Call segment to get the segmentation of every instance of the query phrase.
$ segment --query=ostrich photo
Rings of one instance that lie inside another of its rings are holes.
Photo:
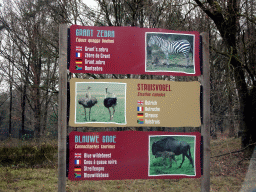
[[[86,113],[86,108],[89,108],[90,109],[89,112],[89,119],[90,121],[90,117],[91,109],[96,103],[97,105],[97,99],[95,97],[91,97],[90,92],[89,94],[89,89],[92,88],[88,86],[87,91],[85,95],[85,97],[80,98],[78,101],[78,103],[84,107],[85,115],[85,119],[87,122]]]
[[[112,93],[107,92],[108,87],[107,89],[106,87],[106,93],[104,101],[104,105],[107,109],[108,108],[110,116],[110,120],[112,120],[115,112],[115,108],[113,107],[115,107],[117,103],[117,99],[115,95]],[[111,112],[110,107],[114,108],[113,109],[113,114],[111,117]]]

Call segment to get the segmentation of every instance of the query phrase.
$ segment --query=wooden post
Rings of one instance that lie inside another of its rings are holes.
[[[201,191],[204,192],[209,192],[210,190],[210,74],[209,53],[209,37],[208,33],[204,32],[200,34],[202,37],[202,53],[203,65],[202,69],[203,72],[201,77],[203,89],[203,122],[201,128],[201,134],[203,137],[203,174],[201,178]]]
[[[58,111],[58,191],[61,192],[65,192],[66,190],[66,145],[67,123],[67,36],[67,25],[65,24],[61,24],[59,28],[59,78]]]

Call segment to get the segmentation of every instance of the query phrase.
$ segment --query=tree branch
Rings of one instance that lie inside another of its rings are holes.
[[[227,153],[215,156],[211,157],[212,158],[219,157],[227,155],[234,153],[238,153],[243,151],[247,149],[248,147],[252,145],[256,145],[256,143],[253,143],[248,145],[244,148],[236,151],[234,151]]]

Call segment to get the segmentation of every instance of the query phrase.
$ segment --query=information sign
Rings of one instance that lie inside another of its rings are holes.
[[[98,127],[125,127],[129,126],[134,127],[142,126],[165,127],[184,127],[188,126],[197,127],[201,126],[200,111],[200,83],[196,81],[192,82],[175,82],[160,80],[117,79],[117,80],[110,79],[106,80],[102,79],[98,80],[90,79],[85,80],[73,78],[70,82],[70,116],[69,125],[75,127],[83,126]]]
[[[115,74],[137,74],[160,75],[194,76],[200,76],[200,61],[199,56],[200,36],[198,32],[191,32],[175,31],[162,29],[127,27],[102,27],[84,26],[72,25],[70,28],[70,65],[69,70],[73,73]]]
[[[200,141],[201,137],[199,132],[189,133],[154,132],[147,132],[126,131],[122,132],[71,132],[69,135],[69,173],[68,178],[71,180],[112,180],[135,179],[163,179],[198,178],[201,176],[200,159]]]

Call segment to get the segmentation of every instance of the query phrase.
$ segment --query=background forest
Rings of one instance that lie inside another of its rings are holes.
[[[0,5],[0,81],[1,85],[0,94],[0,140],[6,139],[11,133],[11,137],[20,138],[27,132],[36,138],[57,138],[58,106],[58,92],[59,24],[64,23],[71,24],[98,26],[124,26],[152,28],[161,28],[180,31],[196,31],[209,33],[210,41],[211,107],[211,134],[216,137],[216,131],[228,131],[230,138],[241,134],[242,148],[256,141],[256,136],[253,132],[255,121],[256,93],[256,72],[255,68],[256,52],[256,15],[256,2],[252,0],[159,0],[98,0],[98,9],[90,8],[85,1],[79,0],[1,0]],[[153,79],[167,79],[173,81],[183,81],[200,80],[200,77],[184,77],[137,75],[114,75],[74,74],[67,73],[69,79],[73,77],[84,78],[130,78]],[[181,128],[177,129],[163,128],[149,128],[152,130],[193,131],[201,128]],[[93,128],[84,128],[84,130],[93,130]],[[128,128],[132,129],[143,130],[142,128]],[[74,129],[69,127],[68,132]],[[116,130],[123,130],[121,127]]]

